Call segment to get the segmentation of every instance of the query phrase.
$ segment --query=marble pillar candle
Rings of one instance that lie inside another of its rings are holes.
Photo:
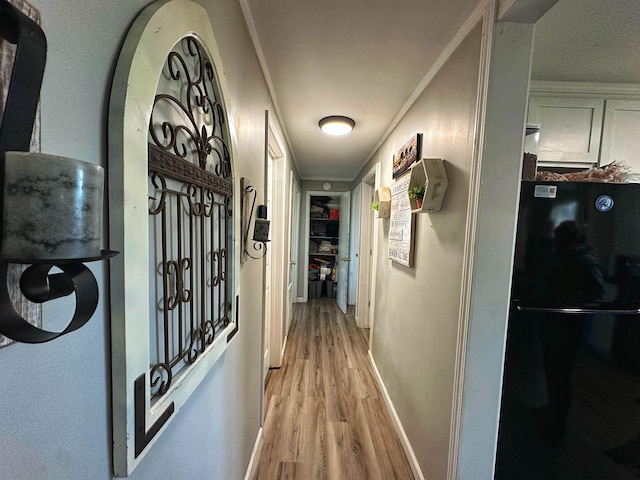
[[[5,158],[4,203],[3,220],[2,257],[17,259],[58,259],[94,257],[100,255],[103,201],[104,169],[98,165],[58,156],[27,152],[7,152]]]

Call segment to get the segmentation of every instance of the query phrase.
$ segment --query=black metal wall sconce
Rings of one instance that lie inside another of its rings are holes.
[[[100,166],[76,160],[28,151],[34,124],[46,60],[46,38],[40,27],[6,0],[0,0],[0,37],[16,46],[14,62],[0,130],[0,210],[4,218],[0,228],[0,334],[22,343],[40,343],[49,341],[80,328],[89,320],[97,308],[98,298],[98,286],[94,276],[84,263],[109,258],[118,252],[100,250],[102,221],[104,172]],[[66,328],[59,332],[43,330],[29,323],[16,312],[9,295],[7,277],[9,264],[29,264],[21,275],[19,287],[24,297],[37,304],[76,293],[76,306],[72,319]],[[60,272],[50,273],[55,266]]]
[[[247,257],[255,259],[263,258],[266,254],[270,226],[270,222],[267,218],[267,207],[264,205],[259,205],[256,210],[255,206],[257,194],[257,190],[252,186],[247,178],[241,177],[241,186],[242,238],[242,254],[241,259],[243,264]],[[256,211],[256,218],[254,222],[254,229],[252,239],[253,243],[252,247],[253,255],[248,248],[249,239],[248,239],[251,222],[253,218],[254,208]]]

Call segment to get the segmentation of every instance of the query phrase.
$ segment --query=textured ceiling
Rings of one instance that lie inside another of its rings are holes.
[[[371,155],[381,139],[438,57],[476,7],[479,0],[348,0],[240,0],[282,123],[298,169],[303,179],[352,180]],[[561,0],[537,22],[532,77],[537,80],[554,80],[640,83],[640,0]],[[329,137],[320,132],[317,120],[328,115],[346,115],[357,121],[353,133],[344,137]]]
[[[548,80],[617,83],[640,83],[640,0],[561,0],[536,23],[536,28],[532,69],[532,78],[536,80]]]
[[[376,144],[439,55],[472,12],[479,0],[450,0],[446,2],[430,0],[377,0],[324,0],[320,1],[264,0],[242,0],[245,15],[256,40],[274,93],[277,109],[285,128],[299,172],[303,178],[352,180],[372,153]],[[330,137],[320,133],[318,119],[328,115],[346,115],[356,120],[356,127],[350,135],[343,137]]]

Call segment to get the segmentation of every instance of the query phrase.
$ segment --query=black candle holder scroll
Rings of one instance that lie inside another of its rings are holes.
[[[255,206],[257,195],[257,191],[255,187],[250,184],[249,180],[243,177],[241,180],[241,184],[242,240],[242,248],[243,250],[241,260],[244,263],[248,257],[255,259],[263,258],[266,254],[270,226],[270,222],[267,218],[267,207],[264,205],[259,205],[256,210]],[[249,249],[249,233],[254,211],[256,211],[256,218],[254,222],[254,229],[252,239],[251,252]]]

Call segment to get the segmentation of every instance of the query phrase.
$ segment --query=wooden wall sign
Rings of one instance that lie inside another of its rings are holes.
[[[19,286],[19,279],[26,266],[11,263],[8,267],[8,274],[7,278],[9,293],[15,309],[20,316],[36,327],[41,327],[42,305],[29,302],[21,293]],[[0,37],[0,122],[3,117],[6,99],[8,93],[16,50],[16,46]],[[41,24],[41,16],[39,11],[25,0],[9,0],[9,2],[39,25]],[[40,152],[40,107],[38,106],[31,139],[30,152]],[[0,334],[0,348],[14,343],[14,342]]]
[[[415,216],[412,212],[407,192],[410,180],[410,175],[403,175],[391,188],[391,208],[389,238],[388,255],[391,260],[404,266],[413,267],[414,263],[414,240]]]

